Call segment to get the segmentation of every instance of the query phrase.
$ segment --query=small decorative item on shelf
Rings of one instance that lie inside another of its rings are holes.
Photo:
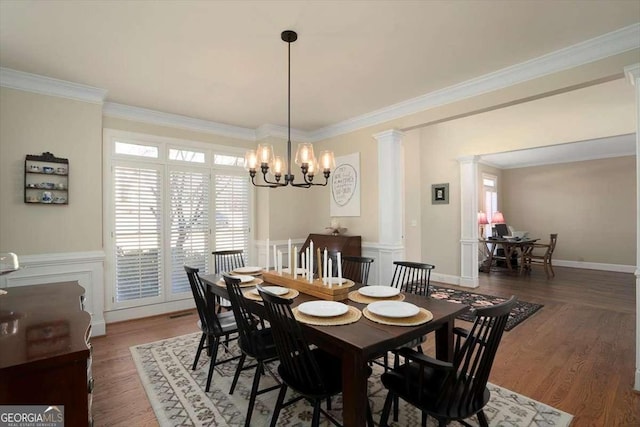
[[[336,236],[347,231],[347,228],[342,228],[339,223],[337,219],[333,219],[332,218],[330,227],[326,227],[325,229],[331,232],[332,235]]]
[[[24,202],[30,204],[67,205],[69,197],[69,163],[68,159],[55,157],[51,152],[46,152],[41,155],[26,155],[24,171]]]

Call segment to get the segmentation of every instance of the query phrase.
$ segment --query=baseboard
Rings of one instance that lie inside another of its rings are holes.
[[[617,272],[628,273],[635,273],[636,267],[631,265],[611,264],[605,263],[583,262],[579,261],[559,260],[553,260],[553,266],[596,270]]]
[[[195,309],[195,304],[193,298],[188,298],[188,299],[166,302],[136,307],[128,308],[106,311],[104,314],[106,324],[123,321],[130,320],[159,315],[190,309]]]

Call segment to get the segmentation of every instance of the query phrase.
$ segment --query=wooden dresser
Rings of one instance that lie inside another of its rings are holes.
[[[93,382],[91,375],[91,348],[89,341],[91,330],[91,316],[83,308],[84,290],[77,282],[56,283],[8,288],[8,294],[0,296],[0,403],[7,405],[64,405],[65,426],[85,426],[92,425],[91,407]]]
[[[307,238],[299,253],[303,253],[309,245],[311,240],[314,242],[314,249],[320,249],[321,251],[327,248],[329,254],[333,260],[334,270],[334,276],[337,270],[336,256],[337,252],[341,252],[342,256],[361,256],[361,236],[355,236],[339,235],[335,236],[330,234],[310,234]],[[317,268],[313,269],[317,272]]]

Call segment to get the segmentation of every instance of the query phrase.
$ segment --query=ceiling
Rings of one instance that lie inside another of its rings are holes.
[[[106,89],[108,101],[253,129],[265,124],[286,126],[287,46],[280,38],[280,31],[291,28],[299,33],[299,40],[291,46],[292,72],[292,127],[309,132],[359,116],[532,59],[636,23],[640,22],[640,2],[634,1],[447,1],[86,1],[25,1],[0,0],[0,66]]]

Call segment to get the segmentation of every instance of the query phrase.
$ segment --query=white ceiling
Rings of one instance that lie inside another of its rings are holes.
[[[253,129],[265,124],[286,125],[286,44],[279,39],[281,30],[295,29],[300,39],[292,45],[292,127],[312,131],[532,59],[636,23],[640,22],[640,2],[636,1],[419,1],[60,1],[25,1],[0,0],[0,66],[106,89],[108,101]]]

